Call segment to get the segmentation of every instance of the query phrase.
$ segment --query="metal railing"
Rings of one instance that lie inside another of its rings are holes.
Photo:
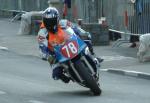
[[[134,34],[140,34],[149,33],[150,31],[150,0],[135,0],[138,1],[142,1],[140,2],[132,3],[131,0],[103,0],[103,11],[104,15],[107,19],[107,21],[111,29],[115,29],[115,30],[127,32],[127,31]],[[137,6],[141,6],[141,8],[139,7]]]
[[[48,3],[46,2],[49,0],[0,0],[0,9],[10,10],[14,10],[27,11],[33,11],[42,10],[48,7]]]
[[[86,22],[98,22],[98,19],[105,16],[110,29],[113,29],[119,31],[127,32],[127,31],[134,34],[142,34],[150,32],[150,0],[135,0],[137,1],[141,1],[141,3],[132,3],[131,0],[72,0],[74,5],[76,5],[78,17],[76,18],[81,18]],[[142,7],[141,12],[142,13],[138,13],[141,11],[137,8],[138,6],[139,5]]]
[[[109,28],[114,30],[132,33],[135,34],[140,34],[149,33],[150,31],[150,0],[135,0],[137,1],[141,1],[142,10],[141,14],[137,8],[137,3],[132,3],[131,0],[72,0],[72,16],[73,20],[74,18],[78,19],[80,18],[84,20],[82,21],[89,22],[98,22],[98,19],[102,17],[106,17],[107,23],[109,26]],[[3,10],[7,10],[26,11],[43,10],[48,6],[47,1],[48,0],[0,0],[0,9]],[[59,11],[62,11],[62,8],[60,7],[61,10]],[[61,1],[63,0],[59,0]]]

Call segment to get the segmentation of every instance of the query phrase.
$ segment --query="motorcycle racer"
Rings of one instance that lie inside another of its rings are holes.
[[[56,59],[55,58],[55,54],[53,50],[53,45],[57,44],[61,44],[64,40],[65,34],[65,30],[69,28],[71,28],[71,23],[70,25],[68,21],[67,24],[68,22],[67,26],[64,27],[66,28],[61,27],[63,26],[59,24],[59,13],[57,9],[53,7],[49,7],[43,12],[42,19],[43,17],[42,22],[40,29],[38,33],[37,40],[38,38],[39,47],[41,51],[42,55],[42,59],[44,60],[48,60],[48,61],[52,67],[53,71],[52,75],[53,79],[57,80],[60,79],[64,82],[67,83],[70,81],[70,78],[65,75],[63,75],[63,68],[58,64]],[[72,28],[75,32],[75,28],[72,27]],[[98,60],[97,63],[99,62]]]

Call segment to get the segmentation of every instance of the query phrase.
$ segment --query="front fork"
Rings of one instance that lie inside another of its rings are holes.
[[[90,64],[86,57],[84,56],[81,57],[81,58],[85,63],[89,69],[93,77],[94,76],[98,81],[99,77],[99,72],[98,69],[99,70],[94,62],[94,61],[92,62],[94,63]],[[91,65],[94,64],[92,65],[95,65],[95,68],[96,70],[94,70],[94,66]],[[94,59],[90,58],[92,60]]]
[[[96,75],[96,79],[99,75],[99,73],[94,71],[93,67],[90,65],[85,56],[83,56],[80,58],[83,63],[84,61],[84,63],[89,70],[88,70],[94,78]],[[73,71],[81,83],[84,81],[76,69],[73,62],[71,61],[69,61],[69,63]]]
[[[76,75],[79,81],[82,83],[82,82],[84,82],[84,81],[76,69],[73,62],[72,61],[69,61],[70,67],[68,65],[65,65],[65,64],[60,64],[64,69],[70,78],[71,77],[74,80],[77,81],[70,75],[69,70],[68,70],[69,68],[72,69],[76,76]],[[70,68],[71,67],[71,68]]]
[[[88,68],[89,68],[92,75],[92,76],[95,75],[95,72],[93,68],[89,63],[85,57],[86,56],[82,56],[81,59],[83,61],[84,61]]]

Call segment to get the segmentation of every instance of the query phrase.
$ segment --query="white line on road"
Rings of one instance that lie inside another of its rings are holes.
[[[104,59],[104,61],[112,61],[117,60],[130,59],[135,59],[133,57],[129,57],[117,55],[113,55],[115,56],[102,56],[100,57]]]
[[[2,91],[0,91],[0,95],[6,94],[6,92]]]
[[[110,68],[106,68],[108,69],[100,69],[100,71],[104,71],[105,72],[109,71],[118,72],[119,71],[124,73],[124,75],[132,76],[137,77],[140,75],[140,74],[145,76],[146,77],[147,75],[148,79],[150,77],[150,73],[141,72],[137,71],[130,70],[118,69]]]
[[[0,46],[0,50],[8,50],[8,48],[6,47]]]
[[[43,103],[45,102],[34,100],[29,100],[29,103]]]

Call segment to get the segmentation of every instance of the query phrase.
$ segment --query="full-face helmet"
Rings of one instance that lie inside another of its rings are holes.
[[[44,25],[49,32],[51,32],[56,33],[57,31],[59,20],[59,13],[57,9],[53,7],[48,7],[43,13],[43,21]]]

